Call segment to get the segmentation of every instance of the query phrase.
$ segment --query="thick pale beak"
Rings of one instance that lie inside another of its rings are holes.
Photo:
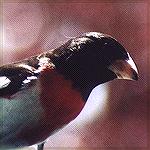
[[[129,59],[127,60],[117,60],[110,65],[109,68],[109,69],[115,73],[118,79],[122,79],[133,80],[138,80],[138,71],[136,66],[133,60],[128,53]]]

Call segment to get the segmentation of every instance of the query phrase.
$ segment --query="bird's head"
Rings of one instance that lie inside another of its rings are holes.
[[[86,56],[92,57],[91,58],[94,64],[93,67],[96,66],[95,70],[96,69],[97,70],[98,65],[100,69],[99,71],[101,71],[101,68],[105,73],[106,77],[112,76],[117,79],[123,79],[134,80],[138,80],[138,73],[137,68],[129,53],[126,50],[117,40],[110,36],[105,34],[94,32],[89,32],[91,33],[86,33],[85,36],[89,38],[91,41],[91,45],[90,45],[88,50],[91,54]],[[109,72],[107,75],[106,72]]]
[[[96,32],[91,32],[87,33],[83,34],[85,35],[70,40],[59,48],[54,51],[55,56],[54,63],[56,64],[56,68],[64,75],[68,78],[74,81],[74,85],[84,91],[89,91],[88,93],[83,91],[83,95],[89,95],[89,92],[96,86],[102,83],[115,79],[124,79],[137,80],[138,78],[138,72],[135,64],[129,54],[122,45],[113,38],[111,36],[104,34]]]

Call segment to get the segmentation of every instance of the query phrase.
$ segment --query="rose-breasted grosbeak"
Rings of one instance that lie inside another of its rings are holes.
[[[21,61],[6,65],[0,67],[0,148],[4,149],[7,148],[12,148],[28,146],[38,144],[38,150],[42,150],[44,144],[42,144],[47,138],[57,130],[61,128],[77,117],[84,105],[90,93],[95,86],[117,78],[122,79],[130,79],[137,80],[138,78],[136,66],[129,54],[122,45],[118,43],[115,39],[108,35],[96,32],[90,32],[82,35],[82,36],[71,39],[60,47],[30,58]]]

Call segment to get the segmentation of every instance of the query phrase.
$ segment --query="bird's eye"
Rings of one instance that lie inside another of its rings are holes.
[[[2,89],[8,86],[11,82],[11,80],[5,76],[1,76],[0,79],[0,89]]]

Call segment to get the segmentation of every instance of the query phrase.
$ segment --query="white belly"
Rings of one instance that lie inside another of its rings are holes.
[[[3,148],[3,149],[9,147],[28,146],[28,142],[21,139],[17,139],[16,135],[22,130],[23,130],[28,127],[32,126],[36,126],[43,112],[41,105],[40,107],[39,98],[37,93],[38,91],[36,86],[31,89],[21,91],[16,94],[17,95],[19,94],[19,96],[15,96],[15,95],[11,98],[13,99],[0,98],[0,149]],[[28,96],[24,97],[23,96],[25,91]],[[17,99],[14,98],[18,97],[17,98]]]

